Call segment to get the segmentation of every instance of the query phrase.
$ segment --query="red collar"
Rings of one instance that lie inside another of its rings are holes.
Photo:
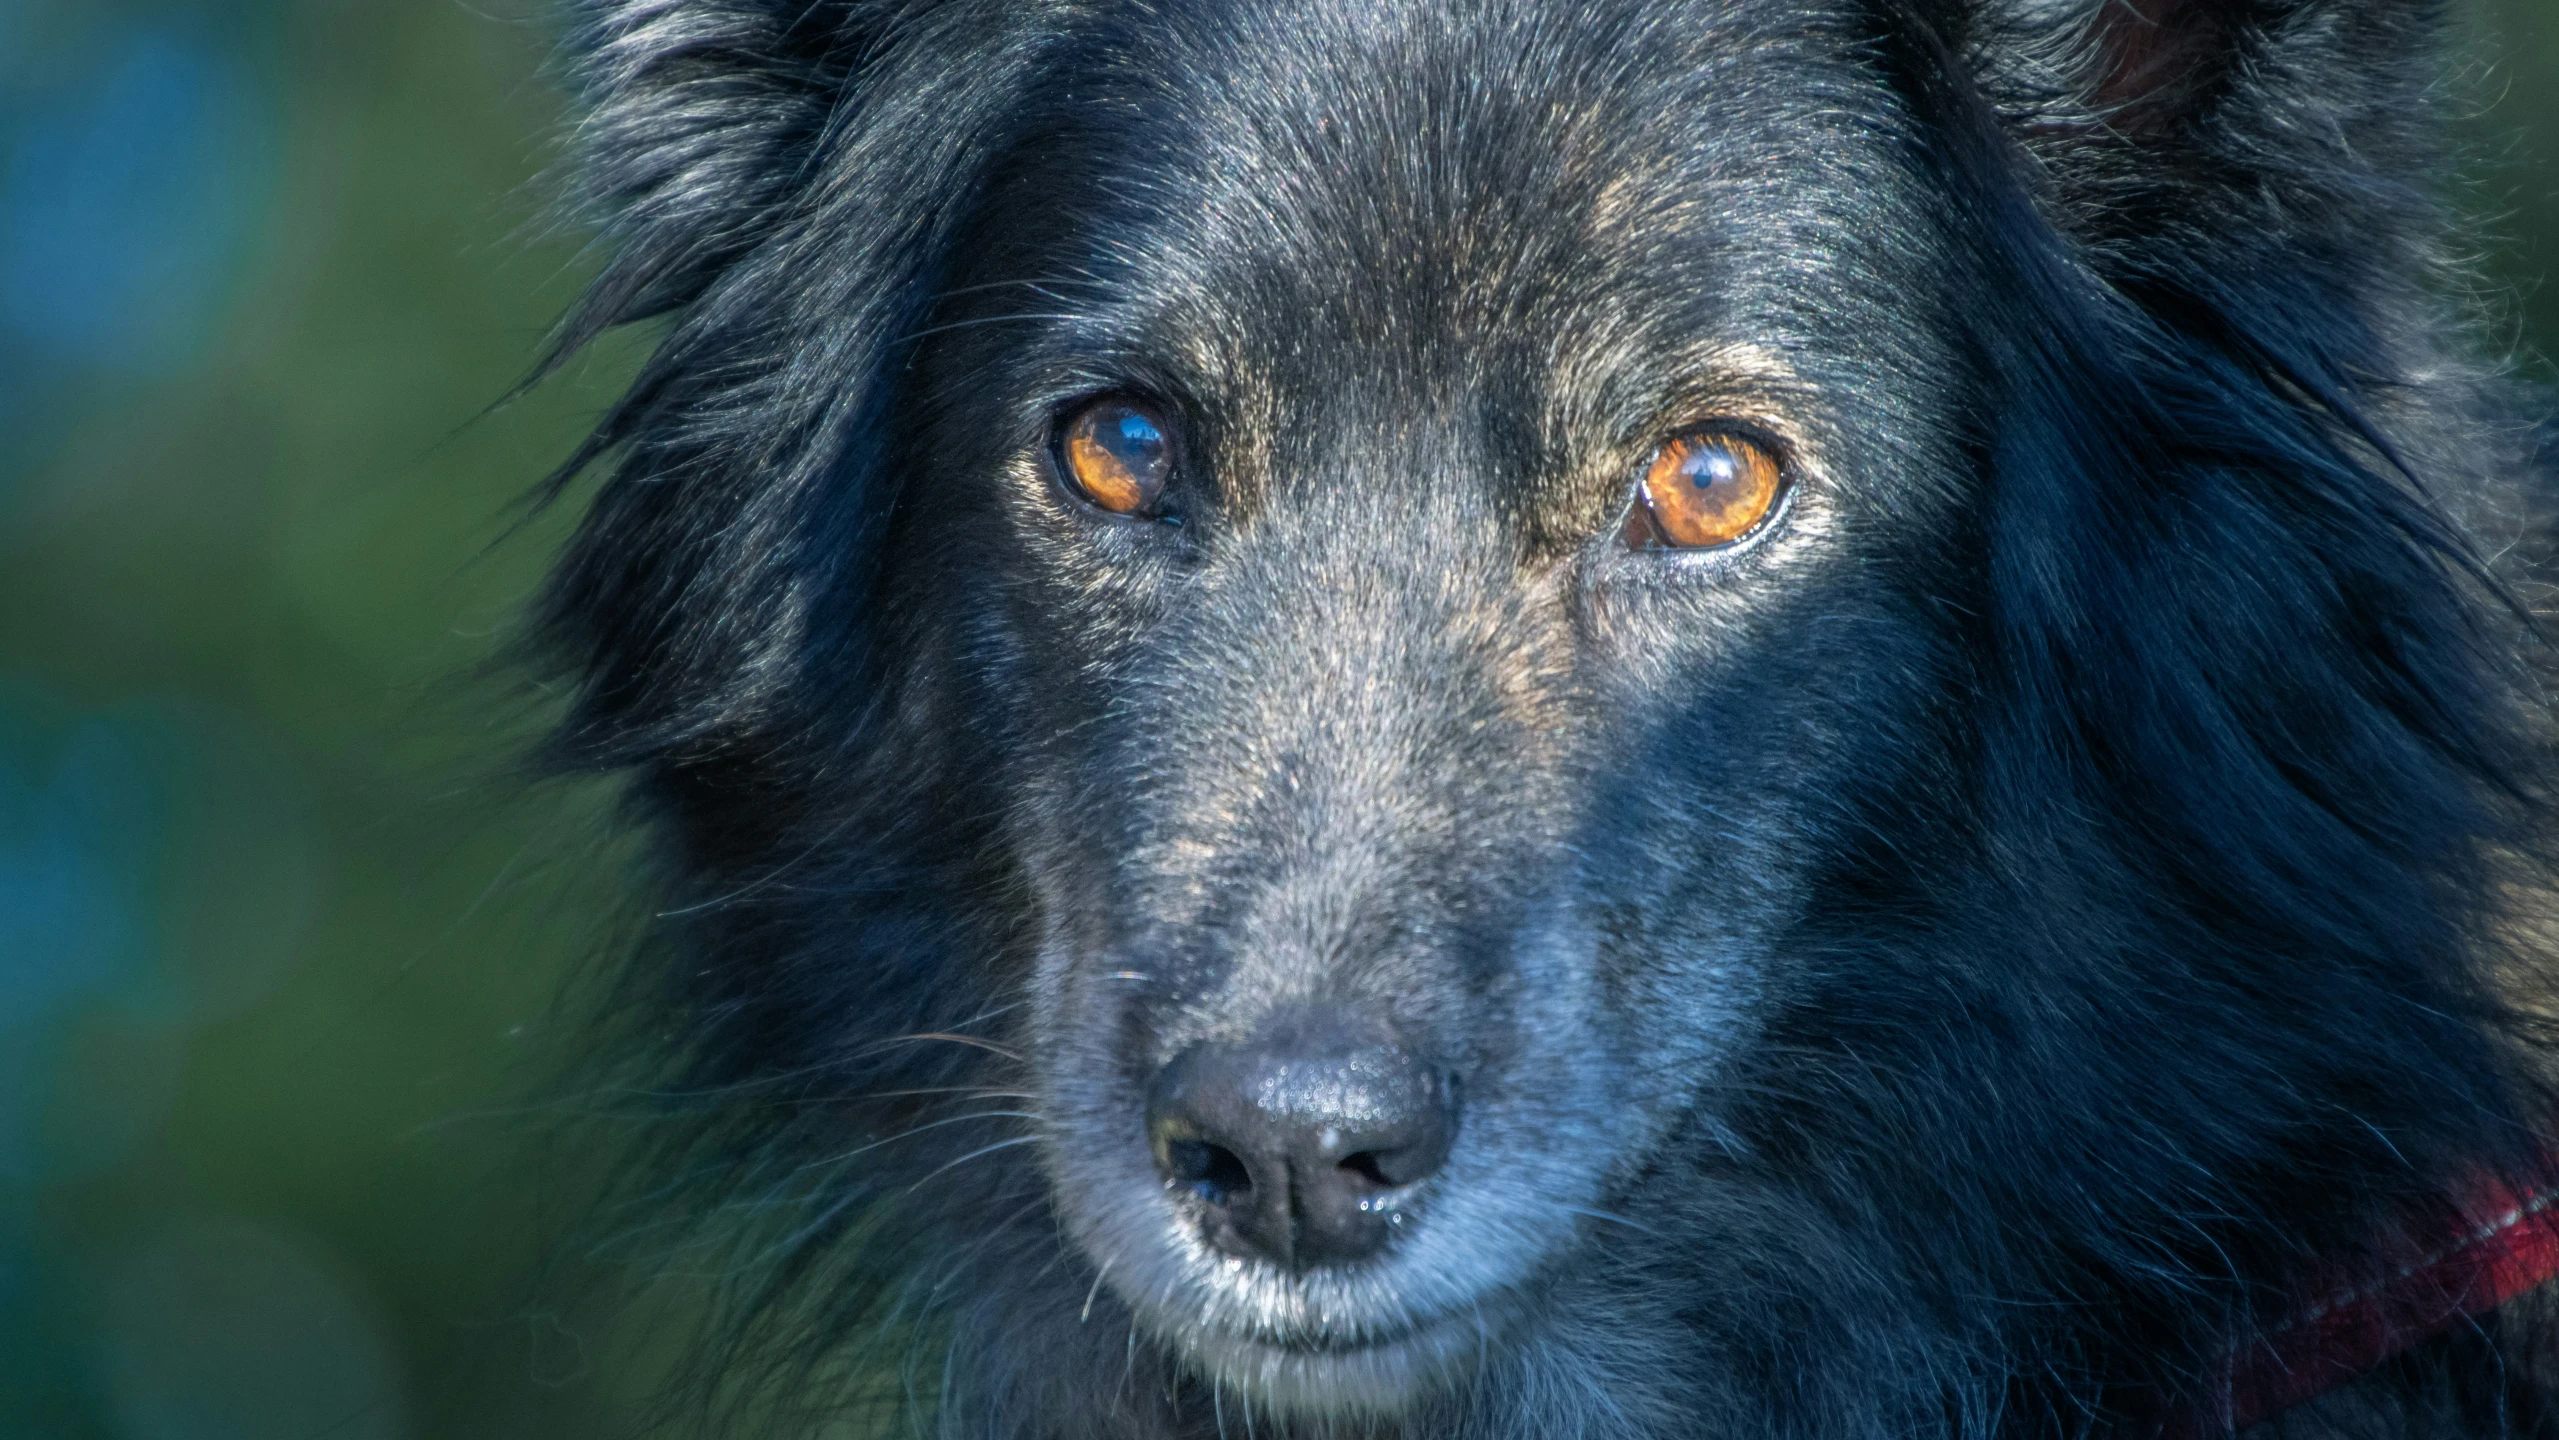
[[[2483,1315],[2559,1276],[2559,1185],[2523,1193],[2493,1181],[2480,1184],[2462,1201],[2457,1238],[2431,1248],[2406,1246],[2407,1259],[2369,1283],[2328,1293],[2239,1352],[2227,1366],[2222,1396],[2197,1410],[2185,1431],[2202,1436],[2231,1433],[2342,1386],[2464,1319]]]

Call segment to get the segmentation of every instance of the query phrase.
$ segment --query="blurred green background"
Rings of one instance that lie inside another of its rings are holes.
[[[559,1244],[589,1187],[545,1102],[575,1031],[555,996],[595,947],[614,894],[585,798],[506,782],[528,718],[507,687],[475,678],[558,538],[559,516],[508,536],[513,505],[612,394],[628,344],[493,412],[587,267],[579,243],[535,224],[561,109],[539,0],[0,0],[0,1435],[190,1440],[631,1435],[648,1424],[648,1338],[587,1293],[584,1250]],[[2559,338],[2559,210],[2559,0],[2510,0],[2482,16],[2474,200],[2495,236],[2486,258],[2528,362]]]

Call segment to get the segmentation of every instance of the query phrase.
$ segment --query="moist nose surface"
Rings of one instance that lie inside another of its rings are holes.
[[[1441,1168],[1455,1139],[1459,1111],[1454,1078],[1377,1027],[1344,1015],[1328,1012],[1294,1017],[1245,1042],[1195,1044],[1167,1065],[1151,1085],[1147,1129],[1156,1164],[1168,1183],[1192,1197],[1206,1240],[1220,1249],[1297,1269],[1358,1261],[1379,1252],[1392,1234],[1411,1188]]]

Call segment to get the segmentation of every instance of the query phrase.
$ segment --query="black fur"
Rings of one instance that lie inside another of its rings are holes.
[[[561,344],[664,315],[656,358],[568,469],[611,468],[539,611],[543,637],[577,683],[561,763],[621,772],[664,862],[663,920],[630,992],[687,1205],[739,1240],[730,1328],[704,1363],[765,1410],[962,1436],[2027,1436],[2213,1426],[2220,1357],[2311,1289],[2369,1271],[2387,1233],[2431,1233],[2473,1176],[2537,1177],[2546,775],[2531,623],[2536,449],[2526,401],[2471,360],[2435,177],[2445,13],[2423,0],[905,0],[582,0],[583,182],[619,247]],[[1147,1166],[1138,1097],[1172,1052],[1310,997],[1363,1007],[1450,1058],[1468,1085],[1459,1148],[1394,1253],[1343,1281],[1199,1262]],[[2550,1430],[2540,1333],[2522,1308],[2424,1346],[2285,1427],[2485,1436]],[[1705,420],[1749,427],[1796,466],[1788,509],[1752,542],[1707,556],[1630,552],[1617,538],[1640,460],[1663,435]],[[1092,514],[1050,474],[1055,417],[1103,392],[1151,395],[1186,427],[1171,524]]]

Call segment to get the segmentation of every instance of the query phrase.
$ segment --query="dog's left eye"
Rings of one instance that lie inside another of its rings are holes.
[[[1129,398],[1109,397],[1086,404],[1068,419],[1059,437],[1058,454],[1067,479],[1084,498],[1107,512],[1127,516],[1145,515],[1157,505],[1173,468],[1172,446],[1165,418],[1151,407]]]
[[[1756,531],[1774,510],[1785,489],[1784,471],[1778,459],[1764,446],[1744,436],[1718,431],[1702,431],[1680,436],[1657,448],[1647,464],[1624,537],[1631,549],[1706,549],[1732,544]]]

